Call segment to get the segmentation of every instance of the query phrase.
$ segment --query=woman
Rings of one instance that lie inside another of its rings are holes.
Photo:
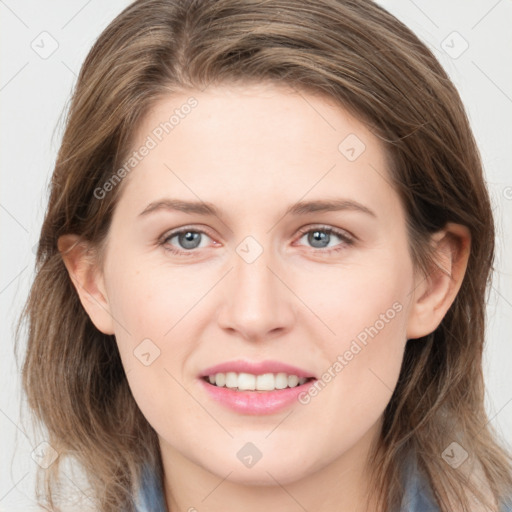
[[[70,455],[84,468],[100,510],[261,510],[441,510],[511,510],[512,474],[510,455],[500,446],[485,414],[482,372],[486,288],[493,259],[493,220],[479,156],[459,95],[435,58],[413,33],[380,6],[364,1],[268,2],[143,0],[134,2],[107,27],[87,57],[79,77],[52,180],[52,191],[37,254],[38,270],[25,312],[30,329],[23,377],[29,403],[49,431],[49,443],[60,457],[46,470],[47,500],[51,508],[61,460]]]

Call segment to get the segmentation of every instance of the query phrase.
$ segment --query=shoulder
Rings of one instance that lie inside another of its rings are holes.
[[[430,485],[428,481],[420,472],[417,465],[416,458],[410,455],[404,465],[403,472],[403,478],[405,491],[401,505],[400,512],[440,512],[440,509],[435,499]],[[501,502],[495,512],[512,512],[512,489],[507,499]],[[481,507],[475,508],[473,512],[479,512],[483,509]],[[494,503],[496,507],[496,501],[491,499]],[[486,512],[490,509],[485,508]]]

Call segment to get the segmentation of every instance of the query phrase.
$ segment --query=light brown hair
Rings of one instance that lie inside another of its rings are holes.
[[[56,245],[61,234],[78,233],[91,247],[102,247],[123,182],[99,200],[94,194],[122,166],[140,122],[156,101],[175,92],[205,88],[211,85],[269,82],[327,96],[365,122],[383,142],[389,159],[389,172],[407,213],[409,244],[414,263],[427,274],[431,266],[428,238],[450,221],[468,226],[472,242],[467,271],[457,297],[439,327],[429,335],[407,343],[398,384],[385,411],[380,441],[369,464],[376,499],[389,511],[400,503],[403,491],[400,482],[400,466],[407,453],[413,450],[443,512],[451,511],[455,502],[465,511],[471,510],[472,492],[484,501],[467,472],[452,469],[440,455],[455,440],[469,453],[468,466],[479,468],[493,500],[500,501],[512,487],[511,457],[500,444],[485,412],[482,361],[487,291],[494,253],[494,225],[479,154],[459,94],[436,59],[412,32],[387,11],[368,0],[277,0],[260,2],[236,0],[139,0],[130,5],[104,30],[86,58],[77,81],[51,183],[50,199],[39,239],[35,279],[20,322],[27,320],[28,343],[23,368],[23,382],[30,406],[48,431],[48,441],[62,455],[45,473],[47,503],[56,508],[51,492],[59,478],[59,461],[69,455],[84,468],[102,511],[130,510],[142,466],[150,463],[161,475],[162,469],[157,435],[140,412],[130,392],[114,338],[97,330],[83,308]]]

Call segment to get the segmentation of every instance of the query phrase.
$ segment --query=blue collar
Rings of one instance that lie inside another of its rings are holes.
[[[167,512],[162,486],[157,474],[148,466],[146,466],[143,471],[140,486],[140,490],[136,500],[135,508],[136,512]]]
[[[400,512],[441,512],[432,494],[431,488],[427,480],[423,477],[418,468],[416,456],[410,453],[403,467],[402,479],[405,483],[405,491],[400,508]]]

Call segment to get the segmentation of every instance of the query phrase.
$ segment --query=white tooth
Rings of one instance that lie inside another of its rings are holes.
[[[288,387],[296,387],[299,381],[299,380],[298,376],[294,375],[290,375],[289,374],[287,384],[288,382]]]
[[[238,380],[237,373],[233,372],[230,372],[226,373],[225,383],[226,387],[231,388],[237,388],[238,386]]]
[[[288,385],[288,377],[286,373],[277,373],[275,377],[275,388],[278,389],[283,389],[287,387]]]
[[[275,389],[275,376],[271,373],[261,375],[257,376],[256,381],[256,389],[262,391],[271,391]]]
[[[238,376],[238,389],[241,390],[255,390],[256,382],[256,376],[252,374],[244,373],[240,373]]]
[[[220,387],[224,387],[226,382],[226,374],[222,373],[217,373],[215,376],[215,384]]]
[[[274,374],[270,373],[260,375],[256,375],[245,373],[227,372],[229,373],[219,373],[208,376],[209,382],[219,387],[227,387],[232,389],[245,390],[271,391],[277,389],[284,389],[288,387],[292,388],[305,383],[309,379],[302,377],[300,378],[295,375],[289,375],[285,373]]]

